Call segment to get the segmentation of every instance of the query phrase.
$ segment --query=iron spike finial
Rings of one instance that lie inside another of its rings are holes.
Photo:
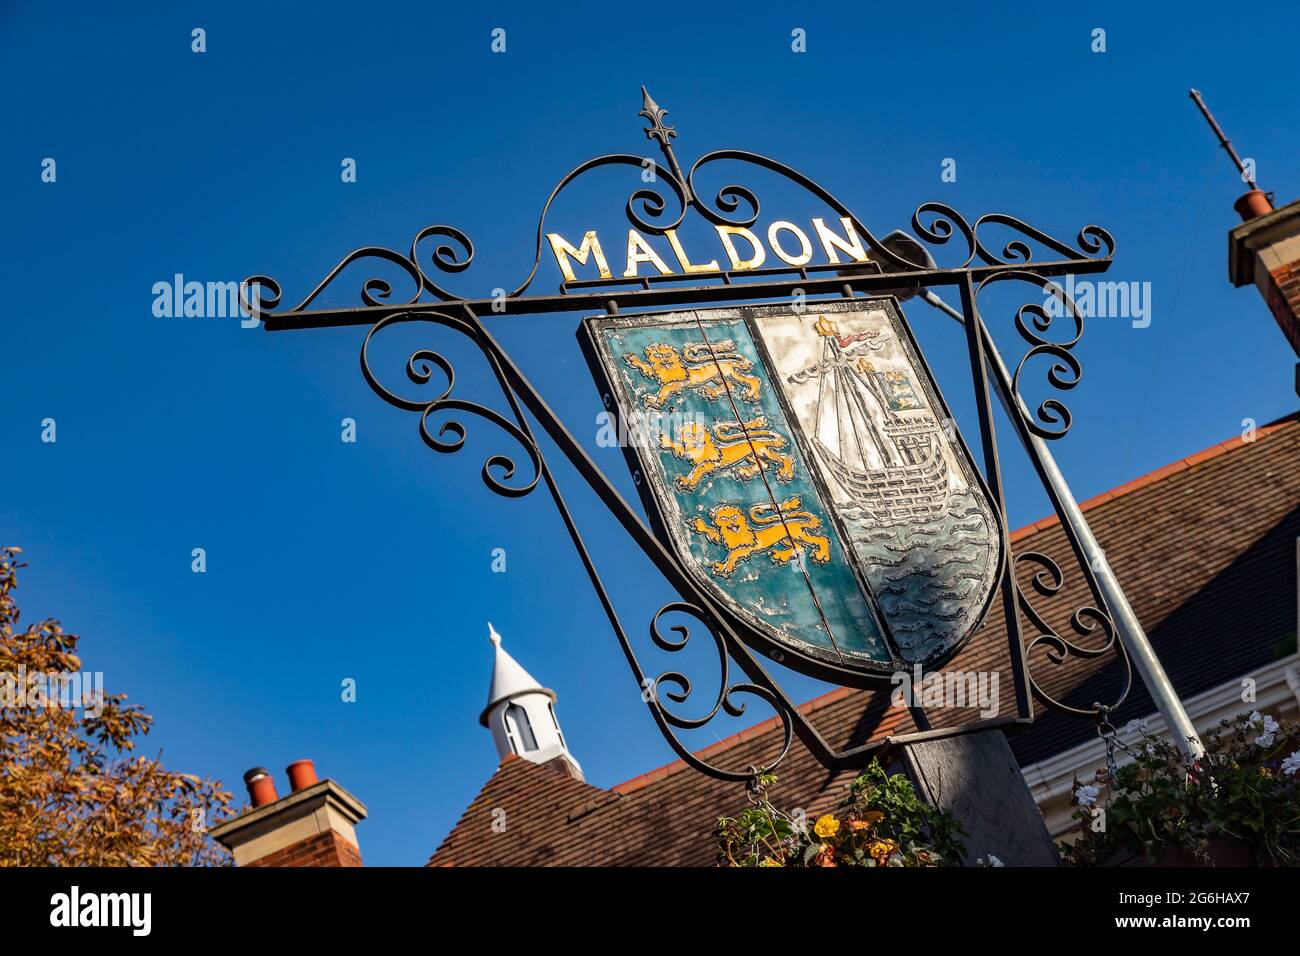
[[[668,111],[660,106],[651,96],[642,84],[643,106],[638,115],[645,117],[649,123],[644,132],[648,138],[657,140],[671,172],[680,184],[684,200],[688,205],[694,202],[688,178],[684,175],[676,158],[670,140],[677,135],[675,128],[664,124],[663,119]]]
[[[645,131],[647,138],[657,139],[664,148],[669,147],[669,140],[677,135],[674,127],[665,125],[662,119],[668,111],[658,105],[648,92],[643,84],[641,88],[643,96],[643,106],[638,115],[646,117],[649,124]]]

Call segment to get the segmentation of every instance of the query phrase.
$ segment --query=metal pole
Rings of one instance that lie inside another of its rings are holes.
[[[1189,96],[1193,100],[1219,140],[1220,144],[1227,152],[1237,168],[1243,180],[1247,182],[1252,190],[1260,189],[1252,177],[1247,175],[1246,167],[1205,103],[1200,92],[1194,88],[1189,90]]]
[[[1073,531],[1095,576],[1122,642],[1149,693],[1183,753],[1197,759],[1205,753],[1205,748],[1149,640],[1045,441],[1030,431],[1024,439],[1028,449],[1041,463],[1045,477],[1061,506],[1064,520]],[[987,351],[1000,385],[998,392],[1008,415],[1015,415],[1009,404],[1011,375],[990,338]],[[966,317],[928,289],[922,294],[925,301],[964,325]],[[1015,400],[1021,415],[1028,417],[1029,411],[1017,394]]]

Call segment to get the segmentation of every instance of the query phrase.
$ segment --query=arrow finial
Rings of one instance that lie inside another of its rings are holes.
[[[645,131],[648,138],[658,139],[662,147],[668,147],[670,139],[676,136],[675,127],[664,125],[663,118],[668,111],[658,105],[648,92],[643,84],[641,88],[643,96],[643,109],[637,114],[646,117],[649,123],[648,127]]]

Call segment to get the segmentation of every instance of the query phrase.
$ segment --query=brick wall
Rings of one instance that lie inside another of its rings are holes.
[[[343,867],[363,865],[358,848],[332,831],[316,834],[299,842],[275,851],[266,856],[246,865],[250,867]]]
[[[1295,354],[1300,355],[1300,200],[1267,213],[1249,218],[1229,233],[1229,277],[1235,286],[1254,284],[1266,303],[1276,322]]]
[[[1300,260],[1279,265],[1271,269],[1265,296],[1269,308],[1296,354],[1300,356]]]

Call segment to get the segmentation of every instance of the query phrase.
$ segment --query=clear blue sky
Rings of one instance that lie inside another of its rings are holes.
[[[1241,186],[1186,94],[1197,85],[1280,202],[1300,196],[1293,68],[1297,13],[1279,4],[1260,22],[1225,4],[1088,4],[1070,12],[964,4],[692,7],[677,15],[658,7],[313,3],[308,13],[266,3],[87,5],[73,16],[54,5],[6,5],[0,16],[0,82],[6,92],[0,255],[8,282],[0,328],[6,394],[0,418],[0,539],[27,549],[21,604],[28,618],[56,616],[84,638],[84,662],[158,718],[147,744],[173,766],[220,777],[243,798],[241,772],[260,763],[274,770],[307,756],[370,806],[358,836],[369,864],[422,864],[494,768],[497,754],[476,720],[487,690],[490,618],[520,661],[559,695],[558,715],[590,782],[607,787],[670,760],[544,492],[516,502],[492,497],[478,478],[490,441],[441,457],[418,441],[414,417],[381,403],[357,372],[361,329],[270,334],[221,319],[154,318],[151,287],[177,273],[205,282],[274,274],[294,301],[350,248],[369,243],[404,248],[422,225],[451,222],[475,237],[479,261],[448,285],[478,295],[526,273],[539,204],[562,173],[591,154],[650,151],[637,115],[641,82],[670,110],[684,160],[721,146],[767,152],[824,182],[880,234],[906,224],[918,202],[941,199],[970,215],[1008,211],[1067,239],[1090,221],[1108,226],[1119,244],[1112,278],[1152,283],[1151,327],[1097,318],[1079,348],[1085,380],[1067,397],[1077,424],[1056,450],[1081,499],[1295,409],[1290,353],[1255,291],[1228,285],[1225,236]],[[597,398],[573,338],[578,315],[498,319],[492,325],[579,436],[594,444]],[[669,594],[566,469],[556,467],[635,635]],[[618,229],[629,181],[613,175],[573,194],[552,220],[565,234]],[[976,434],[961,388],[962,344],[929,309],[907,306],[925,344],[963,427]],[[1012,526],[1047,513],[1014,445],[1005,445]],[[823,214],[807,201],[768,199],[764,220]],[[463,396],[494,396],[483,368],[461,364]],[[1006,310],[985,316],[1009,352],[1017,342]],[[628,494],[631,488],[619,453],[600,449],[600,461]],[[208,53],[191,53],[191,28],[206,28]],[[357,419],[358,442],[340,442],[341,418]],[[1089,52],[1093,27],[1107,29],[1107,53]],[[507,53],[490,53],[492,28],[507,29]],[[358,182],[340,182],[342,158],[357,159]],[[492,548],[506,548],[508,573],[491,573]],[[207,549],[207,574],[190,573],[194,547]],[[57,159],[57,183],[39,181],[44,157]],[[340,702],[340,681],[357,680],[358,702]],[[808,53],[790,52],[793,28],[806,29]],[[57,420],[57,444],[40,442],[44,418]],[[957,159],[957,182],[939,181],[944,158]],[[677,662],[648,655],[654,673]],[[796,680],[796,697],[822,689]]]

